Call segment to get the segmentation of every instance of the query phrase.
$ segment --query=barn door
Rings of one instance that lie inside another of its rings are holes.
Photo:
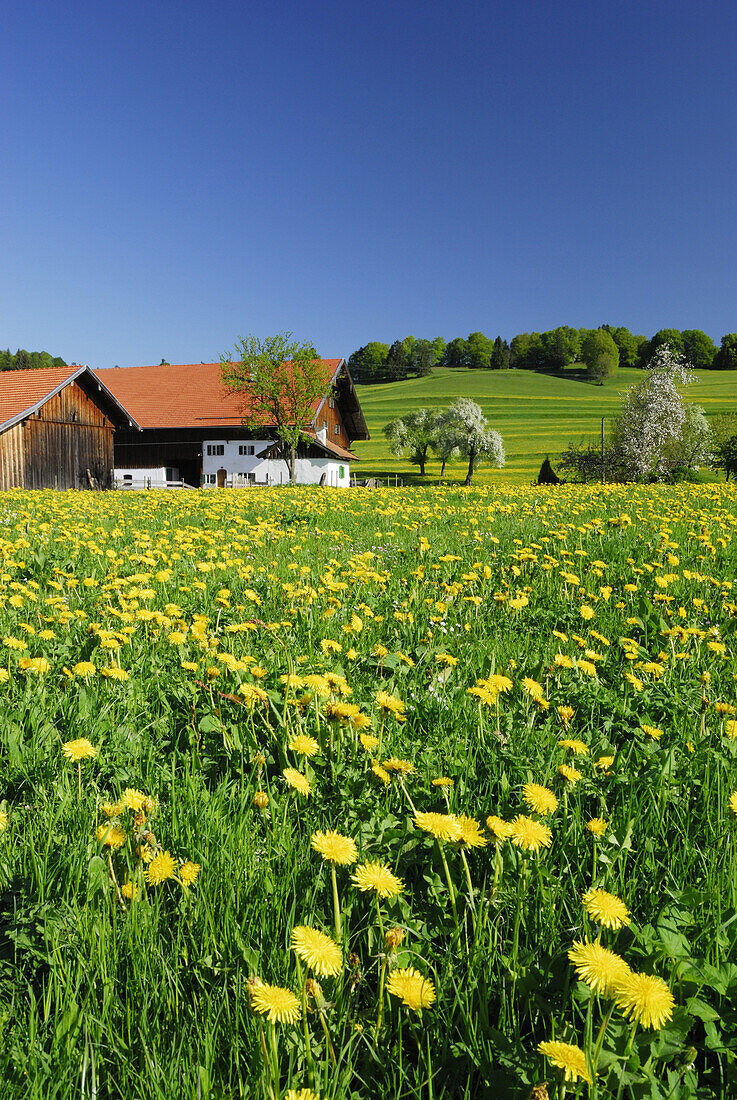
[[[222,468],[217,471],[217,486],[220,488],[224,488],[226,484],[227,472],[226,468]]]

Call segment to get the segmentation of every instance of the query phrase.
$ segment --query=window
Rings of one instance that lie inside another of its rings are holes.
[[[207,456],[224,456],[224,444],[207,444]]]
[[[239,445],[238,451],[239,455],[244,456],[251,456],[255,455],[255,445],[249,444]]]
[[[344,480],[345,478],[345,468],[342,464],[339,467],[339,476],[340,480]]]
[[[329,397],[329,408],[334,409],[335,407],[335,401],[333,397]]]
[[[204,474],[203,477],[203,484],[208,485],[216,485],[216,474]]]
[[[335,427],[334,431],[336,436],[340,436],[341,432],[341,430],[340,425],[336,424]]]

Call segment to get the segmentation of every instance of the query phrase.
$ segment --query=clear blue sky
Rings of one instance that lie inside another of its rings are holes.
[[[737,104],[735,69],[737,7],[732,0],[501,0],[370,0],[54,0],[3,0],[0,16],[2,90],[0,94],[0,347],[37,349],[98,367],[217,359],[241,335],[291,330],[327,357],[343,356],[372,339],[466,335],[479,329],[493,337],[565,323],[589,327],[609,320],[650,336],[658,327],[703,328],[716,340],[737,328]]]

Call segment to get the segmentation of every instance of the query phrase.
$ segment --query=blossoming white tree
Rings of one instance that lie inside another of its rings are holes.
[[[710,444],[708,426],[703,415],[699,417],[683,400],[677,386],[692,383],[696,379],[682,356],[665,344],[658,348],[646,368],[646,378],[623,397],[621,408],[614,427],[613,444],[615,462],[624,479],[647,478],[669,478],[677,467],[683,463],[688,449],[688,463],[694,467],[709,460]],[[685,436],[689,436],[688,445],[684,448]]]
[[[468,469],[465,481],[466,486],[471,484],[474,469],[484,457],[495,467],[504,467],[505,455],[502,438],[498,432],[490,428],[480,406],[468,398],[458,398],[447,411],[439,416],[437,422],[436,437],[441,451],[447,453],[456,453],[468,460]]]

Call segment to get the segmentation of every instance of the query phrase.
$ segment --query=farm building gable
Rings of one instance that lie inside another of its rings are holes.
[[[18,488],[86,488],[92,485],[106,486],[111,484],[114,457],[113,434],[118,427],[139,428],[136,423],[100,379],[85,366],[0,372],[0,489]]]

